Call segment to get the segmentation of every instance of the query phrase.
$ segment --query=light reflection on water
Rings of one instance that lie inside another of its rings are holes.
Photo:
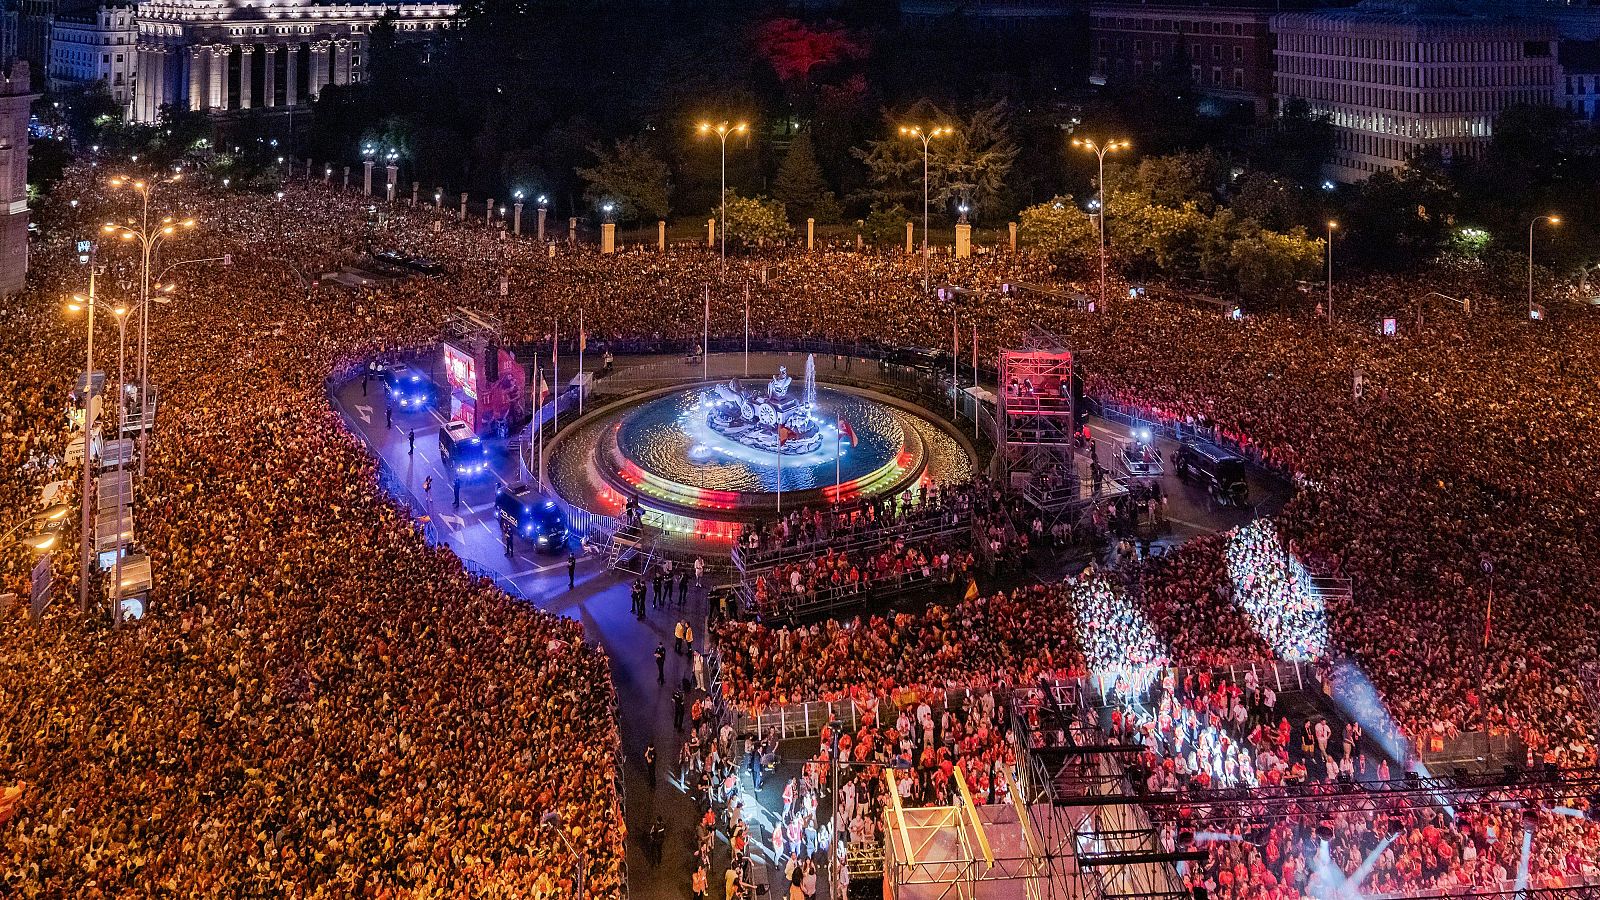
[[[694,409],[708,393],[703,387],[672,393],[647,402],[624,414],[617,442],[624,455],[649,472],[678,483],[710,489],[752,492],[776,490],[778,469],[775,456],[741,445],[704,427],[705,408]],[[906,441],[904,414],[893,407],[851,394],[818,387],[816,417],[825,423],[826,435],[820,450],[801,459],[785,456],[782,466],[783,490],[807,490],[835,483],[834,429],[840,417],[848,421],[855,432],[859,443],[852,449],[845,440],[838,475],[844,482],[867,475],[894,459]]]

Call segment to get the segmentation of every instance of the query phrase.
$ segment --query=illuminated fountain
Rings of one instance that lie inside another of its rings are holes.
[[[772,517],[780,502],[784,511],[801,504],[842,502],[914,490],[921,484],[969,479],[972,461],[960,442],[947,429],[913,407],[870,391],[818,384],[815,359],[807,357],[802,380],[781,367],[771,379],[741,379],[664,389],[604,406],[565,431],[548,453],[551,483],[571,504],[615,516],[630,498],[643,506],[647,523],[706,536],[727,537],[737,533],[740,522]]]
[[[707,404],[706,422],[712,430],[747,447],[787,455],[813,454],[822,444],[824,436],[823,421],[817,416],[814,356],[807,356],[803,399],[797,400],[788,393],[792,379],[782,365],[762,393],[747,391],[734,379],[714,387]]]

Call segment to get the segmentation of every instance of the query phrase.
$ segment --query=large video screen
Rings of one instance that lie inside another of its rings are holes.
[[[443,357],[445,373],[452,390],[458,390],[473,399],[477,399],[477,376],[474,359],[471,353],[445,342],[443,346]]]

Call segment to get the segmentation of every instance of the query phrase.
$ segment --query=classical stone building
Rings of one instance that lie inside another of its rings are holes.
[[[0,84],[0,295],[11,295],[23,289],[28,263],[28,230],[27,179],[29,142],[28,130],[31,102],[39,96],[32,91],[29,63],[19,60],[12,63]]]
[[[134,94],[136,27],[133,0],[109,0],[101,5],[56,13],[52,27],[48,76],[51,89],[104,82],[110,95],[126,110],[131,106]]]
[[[455,3],[348,3],[328,4],[275,0],[248,3],[237,0],[146,0],[139,8],[138,78],[132,118],[140,122],[157,122],[162,107],[172,103],[192,110],[221,112],[259,108],[284,109],[309,104],[324,86],[361,82],[370,30],[389,9],[396,12],[400,39],[422,39],[441,33],[458,9]]]

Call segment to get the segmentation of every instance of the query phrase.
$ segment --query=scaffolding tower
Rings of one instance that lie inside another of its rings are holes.
[[[998,392],[1001,414],[1004,457],[1009,470],[1034,475],[1053,470],[1071,469],[1076,430],[1073,354],[1045,331],[1039,330],[1021,348],[1001,350]]]

